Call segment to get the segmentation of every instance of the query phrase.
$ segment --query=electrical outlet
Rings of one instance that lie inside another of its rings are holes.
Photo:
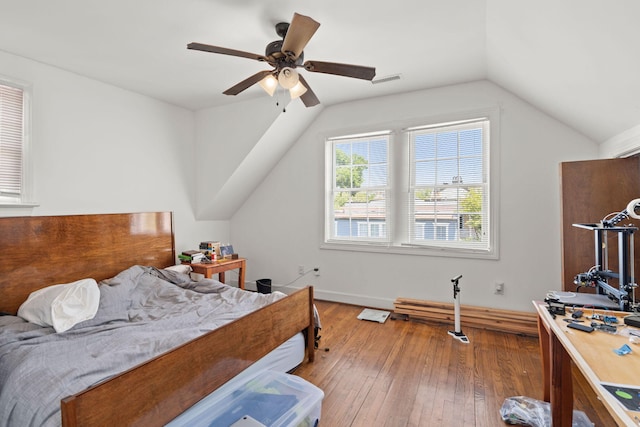
[[[305,271],[304,265],[299,265],[298,268],[298,274],[300,275],[304,275]]]
[[[495,282],[494,287],[494,294],[499,295],[504,295],[504,282]]]
[[[315,266],[314,271],[315,276],[319,276],[320,275],[319,268],[320,267],[316,267]]]

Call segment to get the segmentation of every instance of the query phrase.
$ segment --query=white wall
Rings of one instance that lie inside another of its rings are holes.
[[[194,216],[195,198],[195,121],[193,112],[30,60],[0,52],[0,74],[29,83],[33,87],[32,142],[35,200],[40,206],[30,209],[14,209],[0,208],[0,216],[81,214],[151,211],[173,211],[177,251],[196,247],[201,240],[218,239],[226,240],[228,236],[228,222],[196,221]]]
[[[532,311],[531,300],[544,298],[548,289],[560,289],[560,251],[559,162],[592,159],[598,156],[597,144],[491,83],[484,81],[349,103],[327,107],[234,216],[231,221],[231,240],[236,250],[248,258],[247,281],[270,277],[275,287],[289,284],[291,288],[313,283],[318,298],[391,309],[397,296],[447,302],[452,302],[451,278],[461,273],[461,302],[465,304],[528,311]],[[320,249],[323,237],[324,153],[324,134],[343,131],[418,118],[496,107],[501,107],[500,152],[500,260],[486,260],[351,252]],[[298,265],[321,268],[317,278],[312,273],[292,283],[298,276]],[[505,294],[499,297],[491,292],[495,281],[505,282]]]

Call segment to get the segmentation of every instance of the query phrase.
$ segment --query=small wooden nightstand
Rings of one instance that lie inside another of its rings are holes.
[[[241,289],[245,289],[244,284],[246,264],[246,259],[242,258],[237,259],[226,259],[209,263],[196,263],[190,264],[193,272],[203,274],[205,278],[211,278],[213,274],[218,274],[218,280],[223,283],[225,283],[225,272],[229,270],[239,269],[238,286]]]

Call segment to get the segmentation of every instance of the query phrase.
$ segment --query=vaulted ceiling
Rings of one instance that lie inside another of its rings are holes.
[[[324,106],[351,100],[486,79],[496,83],[599,143],[640,124],[640,24],[640,2],[629,0],[606,2],[599,0],[405,0],[393,3],[368,0],[335,1],[255,0],[36,0],[24,1],[0,0],[0,50],[45,63],[196,111],[267,95],[257,85],[236,96],[225,96],[221,92],[268,66],[258,61],[185,49],[187,44],[195,41],[264,55],[265,45],[278,38],[274,27],[277,22],[290,21],[294,12],[312,17],[322,25],[305,48],[305,59],[375,66],[378,78],[399,74],[401,79],[379,84],[337,76],[301,71]]]

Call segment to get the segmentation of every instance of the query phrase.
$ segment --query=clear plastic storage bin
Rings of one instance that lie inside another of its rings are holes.
[[[215,393],[209,396],[206,408],[201,407],[189,417],[189,411],[181,416],[181,421],[193,426],[228,427],[239,421],[243,416],[248,416],[269,427],[312,427],[317,426],[321,413],[321,406],[324,395],[323,391],[314,385],[297,376],[274,371],[265,370],[260,373],[234,390],[230,390],[220,394]]]

